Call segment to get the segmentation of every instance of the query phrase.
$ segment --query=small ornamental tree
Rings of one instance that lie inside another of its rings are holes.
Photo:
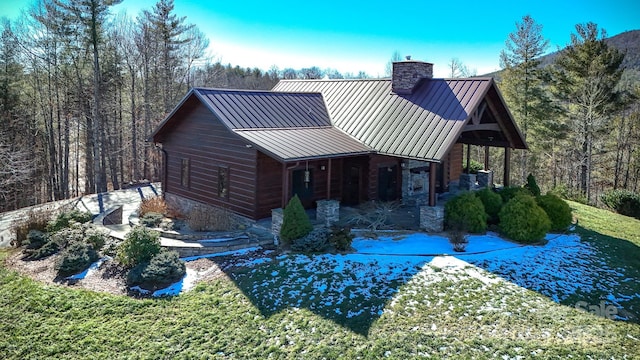
[[[545,235],[551,228],[551,222],[543,209],[537,205],[535,198],[529,195],[520,194],[511,199],[503,207],[499,214],[500,223],[499,225],[500,229],[504,235],[513,240],[522,243],[534,243],[543,239]]]
[[[541,195],[541,191],[538,185],[537,184],[535,177],[530,173],[527,178],[527,183],[524,187],[526,188],[536,197]]]
[[[280,236],[284,243],[288,244],[292,242],[292,240],[298,239],[303,237],[310,233],[313,229],[313,227],[308,217],[300,200],[296,194],[291,199],[283,211],[283,223],[280,232]]]
[[[548,216],[551,222],[551,231],[564,231],[571,224],[572,218],[571,208],[569,206],[564,200],[551,193],[547,193],[546,195],[535,198],[538,204],[545,212]]]
[[[465,192],[448,201],[445,205],[445,224],[448,230],[465,231],[473,233],[481,233],[486,231],[487,225],[486,221],[487,217],[484,207],[480,199],[471,192]]]
[[[120,263],[127,267],[132,267],[144,263],[149,262],[153,256],[159,253],[161,248],[158,232],[150,230],[141,226],[136,226],[127,234],[125,239],[118,249],[117,257]]]

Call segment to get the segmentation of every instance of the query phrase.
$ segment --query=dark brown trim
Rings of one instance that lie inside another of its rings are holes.
[[[485,146],[484,149],[484,169],[485,171],[490,169],[489,158],[489,146]]]
[[[511,148],[505,147],[504,166],[504,173],[503,184],[506,188],[506,186],[510,186],[510,158]]]
[[[436,205],[436,179],[437,163],[433,162],[432,161],[429,165],[429,201],[428,205],[432,207]]]

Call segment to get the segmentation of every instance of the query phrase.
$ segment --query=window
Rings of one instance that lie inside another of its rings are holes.
[[[190,164],[190,163],[189,159],[185,158],[183,158],[181,162],[181,186],[186,187],[190,186],[189,185]]]
[[[228,198],[229,196],[229,170],[227,167],[219,166],[218,169],[218,196],[224,198]]]

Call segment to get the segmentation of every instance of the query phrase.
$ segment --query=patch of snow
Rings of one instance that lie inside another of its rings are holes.
[[[70,280],[81,280],[85,278],[98,269],[102,264],[103,263],[108,260],[111,260],[112,258],[108,256],[104,256],[104,257],[91,264],[89,267],[82,272],[68,277],[65,279]]]
[[[208,258],[226,256],[232,255],[234,256],[238,256],[246,254],[250,252],[257,251],[261,249],[260,247],[252,247],[248,248],[223,252],[212,254],[201,255],[181,258],[181,260],[188,262],[188,261],[192,261],[204,258]]]

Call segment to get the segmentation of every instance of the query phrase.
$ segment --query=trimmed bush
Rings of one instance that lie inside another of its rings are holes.
[[[56,253],[60,250],[60,246],[54,241],[48,241],[39,248],[34,250],[28,249],[24,250],[26,255],[25,259],[32,260],[37,260],[45,258],[50,256]]]
[[[351,232],[349,228],[333,228],[329,236],[328,242],[337,250],[340,251],[345,251],[350,249],[354,236]]]
[[[572,222],[572,216],[571,209],[567,203],[564,200],[553,194],[547,193],[548,194],[536,198],[538,205],[545,211],[551,222],[551,231],[565,231]]]
[[[606,206],[620,214],[640,219],[640,195],[627,190],[610,190],[601,195],[601,200]]]
[[[156,228],[159,226],[162,221],[164,216],[160,213],[152,212],[148,212],[141,218],[140,219],[140,223],[145,226],[147,227]]]
[[[328,246],[329,242],[328,243],[329,234],[327,230],[322,228],[312,230],[309,234],[308,234],[300,238],[293,239],[291,243],[291,249],[298,252],[310,253],[321,252],[325,250]]]
[[[504,204],[505,204],[513,198],[518,195],[527,195],[531,196],[533,195],[529,189],[523,187],[515,186],[511,186],[509,187],[505,187],[501,189],[498,193],[502,197],[503,203]]]
[[[152,257],[149,262],[140,264],[130,270],[127,276],[127,284],[130,286],[138,285],[144,289],[153,290],[165,287],[183,278],[186,273],[186,267],[183,261],[180,260],[177,252],[163,250]]]
[[[86,243],[92,246],[94,250],[99,251],[102,249],[108,240],[108,233],[92,226],[86,226],[84,233],[84,239]]]
[[[120,263],[127,267],[133,267],[137,265],[149,262],[153,256],[159,253],[161,249],[158,232],[150,230],[141,226],[136,226],[128,233],[124,241],[120,246],[117,253],[117,258]]]
[[[467,231],[473,233],[481,233],[486,231],[487,225],[486,221],[487,217],[484,206],[479,198],[473,192],[464,192],[450,200],[445,205],[445,226],[451,230]]]
[[[59,214],[55,219],[48,223],[46,230],[51,233],[69,227],[72,222],[76,222],[82,224],[91,221],[92,217],[92,214],[74,209],[70,211],[64,212]]]
[[[90,245],[78,242],[71,242],[66,249],[61,252],[60,257],[56,260],[55,268],[60,276],[69,276],[83,271],[89,267],[94,262],[99,258],[96,252]]]
[[[500,229],[504,235],[513,240],[522,243],[534,243],[542,240],[551,227],[551,222],[545,212],[536,202],[534,196],[520,194],[508,201],[503,207],[499,214],[500,223],[499,224]]]
[[[488,218],[487,221],[492,224],[498,224],[498,214],[502,207],[503,203],[502,197],[498,194],[492,190],[488,188],[484,188],[475,193],[477,197],[481,200]]]
[[[527,183],[524,187],[530,191],[533,195],[533,196],[537,197],[541,195],[541,192],[539,187],[537,184],[535,177],[530,173],[527,177]]]
[[[313,229],[312,225],[308,217],[300,200],[296,194],[292,197],[283,211],[283,223],[280,232],[280,236],[285,244],[290,244],[293,240],[302,238],[311,232]]]
[[[452,230],[449,234],[448,238],[453,247],[453,250],[457,252],[464,252],[466,251],[466,247],[468,244],[468,240],[463,232],[459,230]]]

